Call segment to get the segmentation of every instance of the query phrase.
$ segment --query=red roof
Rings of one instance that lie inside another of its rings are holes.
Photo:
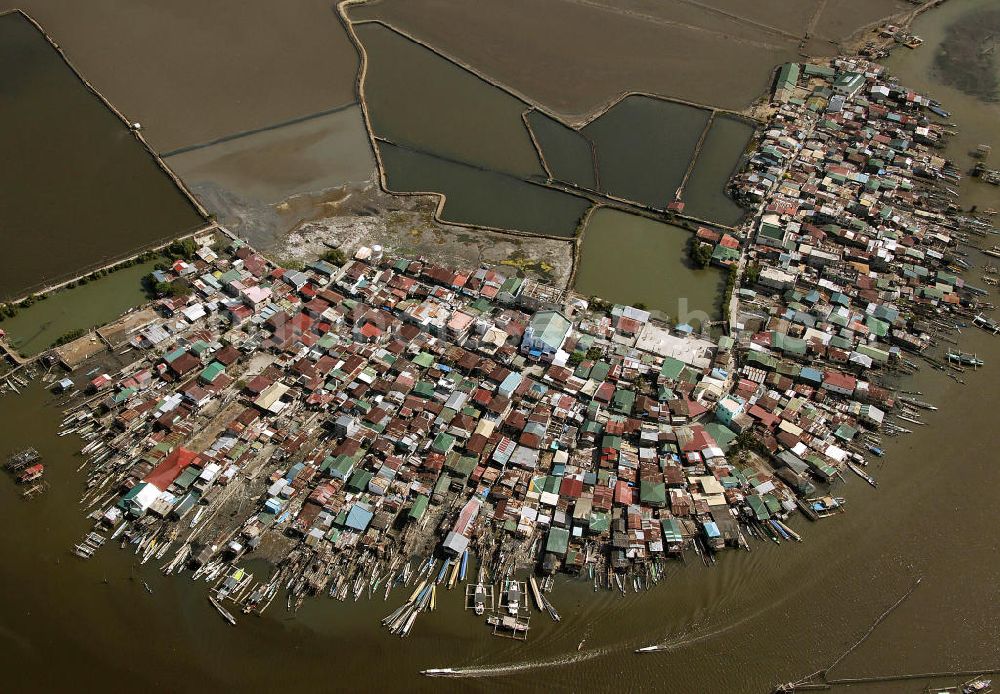
[[[629,486],[627,482],[620,480],[616,483],[614,498],[616,504],[629,505],[633,503],[633,488]]]
[[[560,496],[576,499],[582,495],[583,485],[583,480],[581,479],[567,477],[563,479],[560,488]]]
[[[199,454],[181,447],[172,452],[144,478],[145,482],[152,484],[162,491],[167,489],[186,467],[198,460]]]

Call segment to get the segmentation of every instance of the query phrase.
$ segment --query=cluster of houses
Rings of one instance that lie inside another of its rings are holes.
[[[976,294],[960,279],[952,251],[959,237],[947,197],[933,183],[950,170],[934,149],[944,130],[927,115],[934,102],[892,84],[878,65],[858,59],[782,67],[775,91],[775,114],[735,188],[760,211],[739,231],[699,230],[717,265],[745,265],[728,335],[711,341],[628,305],[593,311],[584,298],[486,267],[462,271],[364,248],[341,268],[320,260],[298,271],[277,267],[239,240],[203,241],[194,257],[157,272],[156,282],[181,283],[191,291],[158,301],[161,318],[137,331],[132,341],[148,358],[128,375],[95,379],[96,405],[108,422],[104,468],[118,492],[104,522],[176,525],[208,508],[231,523],[189,549],[196,563],[259,546],[270,534],[329,562],[358,550],[406,552],[429,538],[438,551],[454,557],[497,536],[541,550],[533,557],[546,571],[582,569],[592,563],[622,571],[691,546],[715,550],[788,529],[779,522],[798,507],[805,510],[847,466],[856,470],[896,399],[872,379],[882,368],[901,368],[930,342],[929,317],[968,309]],[[238,498],[252,499],[253,513],[227,513],[220,508]]]
[[[805,473],[826,479],[857,450],[871,449],[857,433],[882,427],[887,412],[899,403],[870,379],[885,368],[911,372],[917,366],[906,357],[924,354],[937,335],[954,329],[954,321],[972,318],[984,292],[967,284],[959,274],[968,267],[957,248],[984,222],[961,216],[945,184],[958,178],[954,168],[937,153],[937,146],[949,131],[934,118],[948,116],[938,104],[891,81],[880,65],[854,58],[823,64],[788,64],[779,71],[774,94],[775,112],[746,168],[732,183],[737,194],[760,211],[740,240],[747,268],[730,329],[740,357],[740,377],[768,390],[737,397],[779,464],[778,472],[791,484]],[[699,240],[715,245],[713,260],[720,264],[729,256],[717,232],[703,231]]]
[[[191,261],[179,261],[157,281],[186,282],[192,293],[159,301],[162,318],[136,332],[133,343],[148,352],[147,363],[122,378],[100,377],[98,408],[107,421],[113,460],[131,454],[128,464],[107,467],[120,494],[104,514],[105,523],[178,524],[241,495],[256,500],[255,512],[235,518],[222,547],[211,534],[190,553],[197,564],[209,561],[216,552],[254,549],[271,530],[325,557],[365,548],[377,553],[406,537],[432,534],[445,554],[459,555],[484,532],[508,536],[527,546],[538,538],[544,568],[579,570],[589,561],[622,569],[697,543],[716,549],[740,543],[742,523],[758,523],[794,510],[796,495],[814,491],[806,478],[786,482],[761,459],[752,464],[726,456],[725,447],[754,421],[765,385],[734,377],[733,341],[713,342],[655,322],[647,311],[616,305],[608,312],[590,312],[584,299],[485,267],[462,272],[417,260],[365,255],[337,269],[321,261],[297,272],[274,267],[238,240],[216,255],[205,245]],[[802,423],[807,408],[783,399],[791,421]]]

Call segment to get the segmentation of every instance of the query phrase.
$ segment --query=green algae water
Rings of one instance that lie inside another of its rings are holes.
[[[711,320],[719,318],[725,276],[715,268],[694,269],[687,264],[687,245],[692,233],[682,228],[608,208],[600,208],[591,215],[586,226],[580,262],[575,283],[575,289],[586,296],[596,296],[615,303],[642,304],[681,322]]]
[[[0,328],[6,331],[8,343],[24,356],[34,355],[49,348],[60,337],[74,330],[88,330],[112,321],[128,310],[143,303],[148,298],[141,281],[164,260],[158,259],[118,270],[104,277],[73,288],[56,292],[20,311],[15,317],[6,319],[0,324]]]

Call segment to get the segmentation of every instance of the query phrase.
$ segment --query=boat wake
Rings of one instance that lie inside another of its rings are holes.
[[[713,630],[700,633],[698,627],[686,630],[672,637],[658,643],[634,650],[637,653],[656,653],[671,652],[680,648],[714,638],[772,611],[779,605],[789,599],[790,596],[786,596],[776,602],[732,622]]]
[[[570,655],[540,660],[480,667],[438,668],[420,671],[423,675],[433,677],[475,678],[498,677],[537,669],[569,666],[609,654],[612,649],[602,648],[576,653]]]

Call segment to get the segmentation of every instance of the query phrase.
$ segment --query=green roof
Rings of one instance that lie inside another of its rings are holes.
[[[434,388],[432,384],[424,381],[420,381],[416,383],[411,392],[418,397],[429,398],[434,395]]]
[[[187,489],[201,473],[201,469],[193,466],[187,466],[181,473],[172,483],[182,489]]]
[[[225,372],[225,366],[218,362],[213,362],[201,372],[200,379],[207,383],[213,383],[221,374]]]
[[[607,531],[610,527],[610,515],[605,512],[592,512],[590,517],[589,530],[593,533],[601,533]]]
[[[569,540],[569,531],[563,528],[556,527],[552,527],[549,531],[546,543],[545,550],[554,554],[562,556],[567,552]]]
[[[454,455],[446,464],[447,469],[452,471],[462,478],[468,478],[475,469],[477,464],[477,458],[470,456],[462,456]]]
[[[423,368],[430,368],[434,362],[434,357],[430,353],[421,351],[417,356],[412,359],[413,363]]]
[[[658,482],[645,480],[641,480],[640,485],[640,500],[642,504],[661,507],[666,505],[666,490],[664,482]]]
[[[671,380],[677,380],[685,365],[683,362],[673,357],[665,357],[660,372],[661,377]]]
[[[187,350],[183,347],[179,347],[163,355],[164,359],[167,363],[171,363],[184,354]]]
[[[428,497],[425,495],[419,495],[415,500],[408,514],[408,518],[411,520],[419,520],[424,514],[427,508],[429,501]]]
[[[347,483],[346,487],[352,491],[359,492],[367,489],[369,483],[374,476],[372,472],[362,469],[354,471]]]
[[[753,512],[758,520],[763,521],[770,518],[770,514],[764,501],[760,496],[752,495],[747,497],[747,502]]]
[[[606,362],[598,360],[594,365],[590,372],[590,378],[596,381],[604,381],[607,377],[612,367]]]
[[[835,74],[834,68],[829,66],[806,63],[803,67],[804,74],[811,76],[818,76],[826,78],[833,78]]]
[[[794,87],[799,77],[800,70],[798,63],[786,63],[780,69],[777,80],[777,86],[779,89],[784,88],[789,88]]]
[[[635,393],[629,390],[620,389],[615,391],[612,401],[612,410],[627,415],[631,414],[636,397]]]
[[[661,519],[662,539],[664,543],[679,543],[683,542],[683,530],[680,521],[675,518],[669,518],[667,519]]]
[[[438,434],[432,445],[432,449],[436,452],[444,454],[449,452],[455,443],[455,437],[449,434],[443,432]]]
[[[531,339],[541,342],[553,350],[558,349],[568,333],[572,324],[560,311],[538,311],[531,319],[529,326],[533,334]]]

